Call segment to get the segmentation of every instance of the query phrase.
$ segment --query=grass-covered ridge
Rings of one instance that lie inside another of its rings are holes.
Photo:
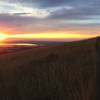
[[[62,44],[58,46],[50,46],[32,49],[24,51],[16,52],[8,54],[2,55],[0,57],[0,100],[95,100],[96,92],[96,77],[97,59],[98,59],[97,54],[97,49],[99,49],[99,42],[98,38],[93,38],[95,39],[84,40],[75,42],[67,43]]]

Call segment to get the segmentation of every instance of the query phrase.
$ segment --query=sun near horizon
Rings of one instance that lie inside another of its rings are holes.
[[[3,42],[7,40],[8,36],[8,34],[3,32],[0,32],[0,42]]]

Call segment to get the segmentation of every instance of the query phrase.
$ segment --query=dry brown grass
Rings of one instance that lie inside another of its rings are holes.
[[[96,51],[96,39],[89,39],[91,40],[87,40],[69,43],[62,44],[59,46],[53,46],[33,49],[25,51],[10,54],[2,55],[0,58],[0,100],[95,100],[96,92],[96,62],[97,58]]]

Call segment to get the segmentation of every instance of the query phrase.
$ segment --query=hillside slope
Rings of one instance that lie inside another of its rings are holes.
[[[0,57],[0,100],[95,100],[96,96],[96,69],[98,65],[99,67],[99,55],[98,57],[99,51],[99,38],[93,38],[95,39],[84,40],[75,42],[67,43],[62,44],[58,46],[48,46],[24,51],[2,55]]]

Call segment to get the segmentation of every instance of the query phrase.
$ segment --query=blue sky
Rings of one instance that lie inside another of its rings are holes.
[[[100,35],[99,33],[100,29],[100,0],[0,0],[0,31],[12,34],[27,34],[54,33],[64,33],[68,34],[73,33],[88,35],[86,34],[93,35]]]

